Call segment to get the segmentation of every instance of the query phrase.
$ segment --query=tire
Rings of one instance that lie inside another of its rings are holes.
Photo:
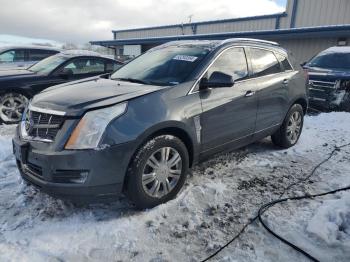
[[[346,112],[350,112],[350,89],[345,96],[340,106],[340,110]]]
[[[294,104],[290,109],[287,114],[285,119],[282,125],[271,137],[272,141],[275,145],[285,149],[294,146],[298,141],[302,132],[304,121],[304,114],[303,107],[299,104]],[[291,131],[289,130],[295,130],[297,133],[294,134],[294,137]],[[300,118],[296,119],[295,116],[299,116]]]
[[[18,93],[14,92],[10,92],[0,96],[0,123],[9,124],[14,124],[18,123],[21,119],[24,110],[27,105],[28,101],[28,99],[25,95]]]
[[[183,142],[179,138],[169,135],[162,135],[154,138],[145,143],[137,152],[130,165],[127,174],[125,192],[129,199],[135,204],[137,208],[142,209],[151,208],[175,198],[183,186],[189,171],[189,157],[187,149]],[[167,161],[162,161],[162,159],[167,159]]]

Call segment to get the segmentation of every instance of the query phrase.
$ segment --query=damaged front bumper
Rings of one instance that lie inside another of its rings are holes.
[[[350,80],[339,80],[333,81],[321,80],[323,81],[317,80],[309,80],[309,99],[310,107],[315,109],[329,111],[333,111],[337,110],[344,111],[350,111]]]
[[[13,150],[19,170],[23,179],[47,193],[59,198],[76,202],[101,202],[99,201],[114,199],[121,194],[125,176],[132,153],[130,143],[113,146],[100,150],[64,150],[60,152],[50,152],[33,147],[30,142],[25,142],[17,135],[13,140]]]

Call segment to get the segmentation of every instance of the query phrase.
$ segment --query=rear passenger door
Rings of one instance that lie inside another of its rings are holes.
[[[256,132],[259,133],[272,129],[281,124],[284,118],[286,109],[288,106],[288,75],[284,74],[281,65],[276,56],[275,53],[270,50],[250,47],[249,50],[249,55],[251,67],[251,79],[258,88],[257,94],[258,98],[258,108],[256,126]]]
[[[210,154],[214,151],[220,151],[226,147],[232,149],[250,141],[255,129],[255,125],[257,109],[257,98],[255,94],[255,87],[250,84],[246,57],[244,48],[240,47],[233,47],[221,53],[207,71],[203,78],[210,79],[211,74],[215,72],[220,72],[232,76],[235,84],[231,87],[225,87],[205,89],[200,91],[200,95],[203,112],[201,116],[202,136],[202,155]]]

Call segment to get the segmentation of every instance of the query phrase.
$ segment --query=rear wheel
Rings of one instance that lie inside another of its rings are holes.
[[[127,175],[126,194],[139,209],[150,208],[173,199],[182,188],[186,178],[189,168],[189,158],[187,149],[181,140],[176,137],[168,135],[166,135],[156,137],[148,142],[138,150],[131,164]]]
[[[21,119],[25,108],[28,102],[28,98],[22,94],[16,93],[12,92],[14,93],[8,93],[1,96],[0,97],[0,122],[2,122],[6,124],[11,124],[18,123]]]
[[[294,146],[298,141],[300,137],[302,131],[304,119],[304,114],[302,106],[298,104],[294,104],[290,109],[282,125],[276,133],[271,136],[272,140],[274,144],[283,148],[288,148]]]

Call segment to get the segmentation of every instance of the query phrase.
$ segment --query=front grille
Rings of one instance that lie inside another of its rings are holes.
[[[336,87],[336,82],[330,81],[324,81],[310,80],[310,82],[311,88],[324,90],[325,89],[335,89]]]
[[[45,113],[38,112],[34,111],[28,111],[27,114],[28,119],[28,123],[30,123],[31,127],[27,128],[27,135],[32,138],[42,140],[52,141],[54,140],[64,121],[64,117],[62,116]]]
[[[310,104],[314,106],[320,106],[329,110],[337,109],[345,101],[347,101],[348,93],[350,93],[350,80],[339,80],[331,79],[333,80],[321,79],[310,79],[309,94]]]

